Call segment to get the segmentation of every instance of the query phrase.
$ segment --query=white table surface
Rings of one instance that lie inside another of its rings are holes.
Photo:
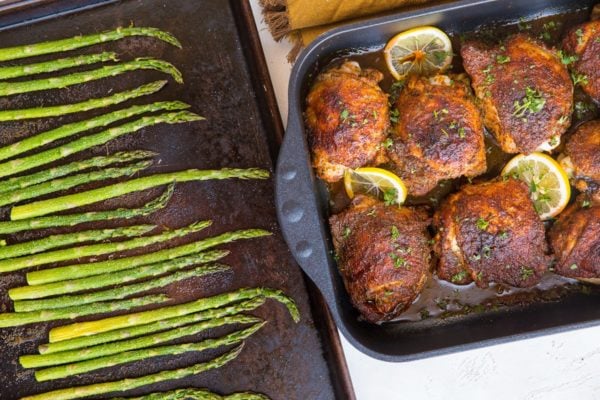
[[[600,327],[596,327],[488,347],[480,349],[404,363],[386,363],[371,358],[361,353],[342,337],[342,343],[358,400],[390,400],[394,399],[427,400],[481,399],[526,400],[600,400]],[[287,118],[287,105],[288,83],[291,67],[285,57],[292,46],[285,41],[278,43],[274,42],[263,21],[257,0],[251,0],[252,6],[284,124]]]

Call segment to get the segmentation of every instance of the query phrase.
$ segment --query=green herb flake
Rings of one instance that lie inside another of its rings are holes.
[[[385,149],[389,149],[393,146],[393,142],[392,138],[388,138],[382,142],[383,147],[387,148]]]
[[[391,189],[384,190],[383,193],[383,198],[385,205],[389,206],[392,205],[397,204],[397,190],[393,188],[389,188]]]
[[[497,55],[496,58],[497,63],[500,64],[504,64],[510,62],[510,57],[505,55]]]
[[[404,267],[408,269],[408,263],[406,259],[394,253],[390,253],[389,255],[392,260],[393,260],[394,268],[399,268]]]
[[[347,109],[343,109],[340,114],[341,119],[345,122],[348,119],[349,115],[349,111]]]
[[[533,27],[532,26],[531,24],[527,24],[525,18],[523,17],[522,16],[519,20],[518,24],[518,28],[520,31],[529,30]]]
[[[524,267],[521,267],[521,276],[522,280],[526,280],[534,275],[534,270],[530,268],[526,267],[522,266]]]
[[[347,226],[343,228],[342,236],[344,239],[348,238],[351,233],[351,229]]]
[[[574,55],[570,55],[562,50],[558,50],[558,55],[560,59],[562,64],[567,65],[569,65],[575,62],[579,59],[578,56]]]
[[[583,200],[581,205],[583,209],[584,208],[590,208],[591,206],[591,202],[589,200],[585,199],[586,200]]]
[[[422,309],[420,312],[421,321],[429,318],[430,316],[430,312],[426,309]]]
[[[558,121],[559,124],[563,125],[568,123],[569,117],[564,115],[560,117]]]
[[[391,228],[391,236],[392,240],[396,240],[400,237],[400,233],[398,229],[394,224]]]
[[[491,250],[490,246],[484,246],[482,250],[482,255],[483,253],[484,258],[489,259],[491,257],[492,249]]]
[[[584,37],[583,30],[580,28],[575,31],[575,35],[577,36],[577,41],[578,45],[582,45],[583,43],[583,35]]]
[[[569,269],[572,270],[576,270],[578,269],[578,265],[577,264],[574,264],[570,265]]]
[[[458,130],[458,134],[460,138],[465,138],[466,134],[465,132],[465,128],[464,127],[460,127]]]
[[[399,121],[399,110],[398,110],[394,108],[390,112],[390,121],[395,124],[396,123]]]
[[[509,235],[507,231],[502,231],[498,236],[499,238],[504,240],[507,239]]]
[[[519,118],[524,117],[527,112],[531,114],[540,112],[545,105],[546,101],[542,94],[536,90],[530,87],[526,87],[526,91],[525,96],[521,101],[517,100],[513,103],[514,111],[512,115]]]
[[[589,84],[589,80],[587,76],[587,75],[574,72],[571,72],[571,76],[574,86],[579,85],[584,86]]]
[[[467,271],[463,270],[461,270],[461,271],[451,277],[451,282],[455,283],[462,282],[468,275],[467,276]]]
[[[481,217],[476,221],[476,225],[478,229],[482,230],[486,230],[489,224],[489,221],[485,220],[485,219]]]

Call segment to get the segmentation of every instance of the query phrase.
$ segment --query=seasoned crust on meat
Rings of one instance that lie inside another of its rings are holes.
[[[387,321],[400,315],[416,298],[424,286],[430,270],[431,252],[427,230],[429,219],[425,211],[415,208],[391,206],[386,206],[381,202],[369,197],[360,195],[356,197],[346,210],[330,218],[331,231],[338,260],[338,266],[347,290],[354,305],[367,321],[374,322]]]
[[[507,39],[503,45],[488,45],[479,41],[469,41],[462,46],[461,53],[465,69],[472,79],[472,85],[478,98],[482,101],[484,113],[484,124],[494,135],[503,150],[508,153],[530,153],[538,150],[549,150],[559,144],[561,135],[567,130],[570,124],[573,105],[573,85],[567,68],[563,65],[555,52],[536,40],[523,34],[518,34]],[[531,108],[518,108],[526,103],[528,91],[532,98],[540,98],[536,105],[531,103]]]
[[[346,167],[355,168],[374,162],[381,153],[381,143],[385,140],[389,123],[389,112],[388,97],[377,84],[383,79],[383,74],[375,69],[361,70],[357,63],[347,61],[342,66],[324,72],[318,76],[307,97],[307,106],[305,114],[309,143],[311,147],[313,165],[319,177],[328,182],[335,182],[342,178]]]
[[[437,185],[439,181],[464,176],[473,177],[486,172],[486,160],[482,117],[468,86],[456,76],[439,75],[431,78],[413,76],[409,78],[395,105],[399,113],[398,120],[392,135],[394,144],[387,152],[395,167],[395,172],[404,180],[410,194],[416,196],[425,195]]]
[[[501,283],[518,287],[529,287],[537,284],[549,265],[548,247],[546,242],[544,226],[535,210],[525,183],[512,179],[504,181],[490,182],[474,185],[466,185],[458,192],[449,196],[434,215],[434,225],[437,229],[434,250],[440,259],[437,271],[438,278],[458,284],[465,284],[474,280],[479,287],[486,287],[491,282]]]
[[[600,101],[600,20],[596,20],[578,25],[569,30],[563,41],[563,47],[564,51],[571,55],[575,55],[579,58],[570,67],[574,72],[587,78],[581,85],[585,92],[597,101]]]
[[[556,257],[555,272],[561,275],[574,278],[600,278],[600,202],[587,195],[582,195],[571,205],[559,215],[549,234],[550,243]]]
[[[600,120],[593,120],[580,125],[570,138],[566,144],[561,164],[572,174],[572,183],[581,191],[600,189]]]

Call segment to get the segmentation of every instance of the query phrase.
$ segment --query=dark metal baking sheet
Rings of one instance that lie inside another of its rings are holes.
[[[206,117],[208,121],[182,125],[152,127],[69,158],[73,160],[128,149],[146,149],[158,152],[157,164],[143,174],[192,168],[246,167],[257,166],[272,170],[272,156],[277,149],[278,119],[264,62],[247,1],[130,0],[103,4],[68,0],[58,2],[40,1],[0,13],[0,42],[2,47],[71,36],[129,25],[157,27],[171,32],[181,40],[184,49],[179,50],[152,39],[132,38],[79,50],[73,53],[81,54],[105,50],[116,50],[123,60],[145,55],[162,58],[175,64],[183,73],[185,84],[180,86],[171,81],[160,93],[125,104],[172,99],[188,102],[194,111]],[[231,273],[190,280],[169,286],[167,292],[178,303],[247,286],[265,286],[281,288],[298,302],[303,318],[299,324],[294,324],[282,306],[270,301],[254,313],[270,321],[266,327],[248,340],[241,355],[225,367],[196,376],[137,389],[126,394],[134,395],[185,387],[207,387],[223,394],[247,389],[264,393],[275,399],[315,399],[352,398],[353,394],[336,333],[326,315],[313,314],[309,297],[302,273],[293,261],[279,233],[274,210],[273,183],[269,181],[229,181],[179,184],[168,207],[153,215],[126,223],[152,223],[171,228],[182,226],[199,219],[214,219],[213,226],[193,239],[241,228],[260,227],[276,232],[271,238],[236,243],[224,247],[233,251],[224,261],[233,267]],[[37,346],[46,341],[49,327],[61,325],[61,321],[0,330],[0,399],[13,399],[58,388],[139,376],[165,369],[178,368],[208,359],[224,350],[154,359],[53,382],[35,383],[32,370],[23,370],[17,363],[18,355],[34,353]],[[157,73],[142,71],[124,76],[64,89],[0,99],[0,109],[72,102],[121,90],[164,77]],[[1,124],[0,144],[6,144],[33,133],[106,112],[99,110],[73,116]],[[161,192],[157,189],[108,201],[86,209],[101,209],[142,204]],[[1,310],[11,310],[6,289],[24,284],[23,272],[0,277]],[[66,230],[53,229],[9,237],[9,241],[31,239]],[[78,229],[125,224],[121,222],[81,225]],[[229,326],[197,337],[214,336],[233,329]],[[43,56],[18,62],[46,61],[54,56]],[[3,218],[7,218],[8,207],[0,210]],[[189,242],[193,238],[185,238],[175,243]]]
[[[559,302],[533,304],[447,320],[433,319],[408,323],[403,322],[374,325],[361,321],[351,304],[333,259],[333,249],[327,221],[329,209],[327,190],[317,181],[312,169],[303,124],[303,105],[311,78],[336,55],[348,53],[348,49],[379,49],[397,32],[423,25],[435,25],[446,31],[457,34],[474,31],[483,26],[527,20],[579,10],[589,12],[597,0],[464,0],[373,19],[334,30],[320,37],[299,56],[292,72],[289,89],[289,114],[286,134],[278,160],[276,182],[276,199],[279,220],[286,240],[297,261],[323,294],[339,328],[351,343],[369,356],[388,361],[405,361],[453,352],[600,324],[600,310],[597,297],[579,293],[570,295]]]

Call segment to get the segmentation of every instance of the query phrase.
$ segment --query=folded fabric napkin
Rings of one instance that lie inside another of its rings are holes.
[[[435,0],[260,0],[265,21],[275,40],[280,40],[286,36],[296,45],[287,57],[290,61],[294,60],[301,49],[320,34],[339,25],[348,20],[384,12],[390,10],[432,2]]]

